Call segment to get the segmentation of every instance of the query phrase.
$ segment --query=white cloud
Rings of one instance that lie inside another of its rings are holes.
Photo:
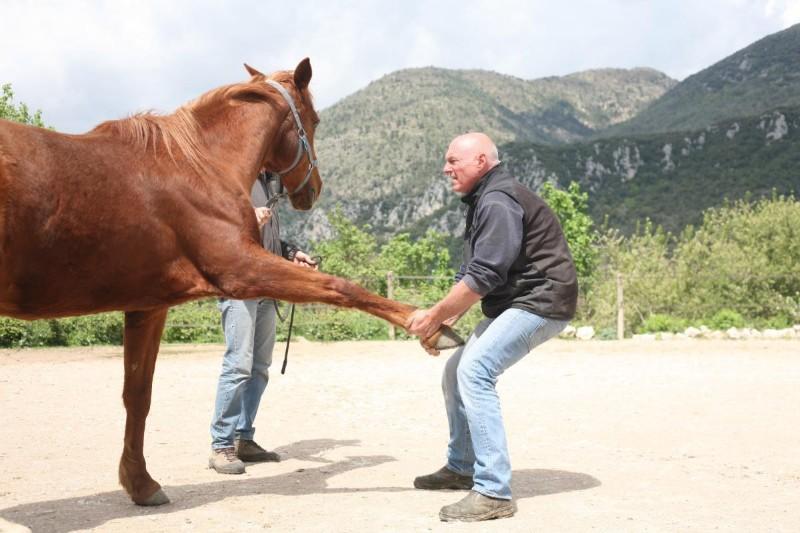
[[[575,0],[563,3],[547,0],[343,1],[318,3],[307,0],[283,1],[131,0],[19,1],[0,1],[0,83],[12,83],[18,99],[43,110],[45,121],[64,131],[84,131],[104,119],[120,117],[142,109],[169,110],[215,86],[244,79],[243,61],[265,71],[291,67],[308,55],[315,71],[312,86],[319,106],[326,107],[377,78],[401,68],[428,66],[488,69],[525,78],[559,75],[589,68],[651,66],[680,79],[707,66],[755,40],[800,21],[800,3],[796,0],[605,0]]]

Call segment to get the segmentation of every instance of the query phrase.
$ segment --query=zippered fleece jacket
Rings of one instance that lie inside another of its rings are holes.
[[[464,239],[464,260],[455,281],[463,280],[467,286],[482,296],[482,311],[487,317],[495,318],[508,308],[522,309],[544,317],[566,320],[573,319],[576,310],[578,291],[577,275],[571,253],[557,217],[542,199],[510,175],[502,162],[485,174],[471,192],[461,199],[467,205],[466,228]]]

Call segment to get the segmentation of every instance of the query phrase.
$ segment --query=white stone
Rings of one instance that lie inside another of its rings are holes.
[[[576,329],[575,327],[571,325],[567,325],[564,330],[563,329],[559,336],[563,338],[574,338],[576,334]]]
[[[639,340],[652,341],[656,340],[656,335],[654,334],[634,334],[633,337],[634,340]]]
[[[770,339],[777,339],[782,338],[782,334],[783,335],[781,330],[771,329],[767,329],[763,331],[763,338]]]
[[[576,337],[581,340],[589,340],[593,338],[595,334],[595,329],[591,326],[584,326],[578,328],[576,332]]]
[[[735,327],[730,327],[725,333],[728,338],[734,340],[742,338],[742,335],[739,330]]]
[[[702,332],[701,330],[694,327],[689,327],[684,331],[684,335],[689,338],[693,338],[701,336]]]
[[[676,337],[673,333],[669,332],[662,332],[658,334],[658,335],[659,340],[663,340],[665,341],[672,340]]]
[[[708,338],[717,340],[724,339],[725,337],[725,333],[721,331],[715,330],[707,334]]]

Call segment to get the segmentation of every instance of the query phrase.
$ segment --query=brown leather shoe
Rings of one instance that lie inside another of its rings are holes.
[[[470,491],[470,493],[460,501],[450,505],[442,507],[439,514],[440,520],[445,521],[460,521],[471,522],[510,517],[514,515],[517,509],[516,504],[513,500],[507,500],[492,498],[481,494],[475,491]]]
[[[209,467],[219,473],[226,474],[241,474],[245,472],[245,465],[236,455],[233,447],[225,447],[216,449],[212,448],[209,460]]]
[[[252,440],[237,439],[234,443],[237,457],[243,461],[248,462],[280,462],[280,455],[275,452],[265,450],[254,441]]]
[[[467,476],[458,474],[450,470],[446,466],[433,473],[428,475],[418,477],[414,479],[414,487],[419,489],[434,490],[441,490],[445,489],[456,490],[470,490],[473,486],[473,481],[472,476]]]

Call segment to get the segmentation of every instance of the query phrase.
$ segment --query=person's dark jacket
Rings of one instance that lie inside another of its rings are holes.
[[[294,255],[299,249],[292,244],[281,240],[279,234],[279,221],[277,209],[273,207],[271,219],[261,227],[260,231],[263,247],[274,254],[281,256],[290,260],[293,259]],[[280,186],[279,182],[279,178],[275,175],[261,173],[256,180],[251,190],[251,201],[254,208],[266,206],[268,200],[277,194]]]
[[[482,297],[482,311],[488,317],[495,318],[508,308],[524,309],[544,317],[567,320],[574,317],[577,303],[578,288],[576,272],[570,251],[557,217],[542,199],[511,176],[502,163],[490,170],[462,200],[468,206],[467,210],[463,266],[457,276]]]

